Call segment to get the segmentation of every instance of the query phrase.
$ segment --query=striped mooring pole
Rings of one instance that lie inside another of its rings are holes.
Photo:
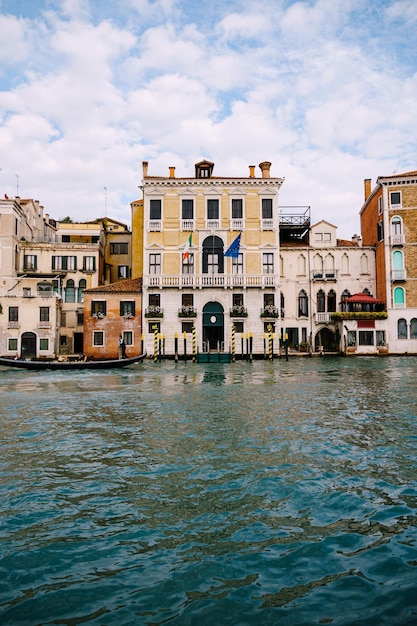
[[[192,355],[193,353],[192,361],[195,362],[196,360],[196,352],[197,354],[196,345],[196,329],[195,325],[193,325],[192,332]]]
[[[154,334],[154,348],[153,359],[155,363],[157,362],[158,358],[158,329],[157,325],[155,325],[153,326]]]
[[[232,360],[232,362],[235,362],[235,326],[232,322],[231,333],[231,348],[232,356],[231,354]]]

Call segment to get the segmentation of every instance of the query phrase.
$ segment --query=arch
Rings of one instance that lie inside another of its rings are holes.
[[[75,289],[75,284],[73,279],[68,279],[66,283],[65,292],[65,302],[73,303],[76,301],[75,296],[76,296]]]
[[[403,255],[402,251],[398,250],[395,250],[392,256],[393,270],[403,270],[404,267],[403,262]]]
[[[333,273],[334,271],[334,258],[333,254],[329,253],[328,253],[325,258],[325,262],[324,263],[326,274],[329,273]]]
[[[336,292],[332,289],[328,292],[327,299],[327,312],[336,312]]]
[[[202,250],[203,255],[202,264],[202,274],[213,274],[224,273],[224,244],[221,238],[214,236],[209,236],[203,241]]]
[[[305,276],[306,274],[306,259],[304,255],[302,254],[300,254],[298,258],[298,264],[297,262],[298,270],[298,275],[301,276]]]
[[[323,259],[321,255],[317,253],[313,258],[313,271],[314,277],[319,278],[323,277]]]
[[[408,337],[407,322],[404,318],[400,318],[397,323],[397,338],[400,339],[407,339]]]
[[[341,260],[341,268],[342,274],[349,274],[349,258],[347,254],[345,253],[344,253]]]
[[[299,293],[298,298],[298,316],[301,317],[308,317],[308,298],[307,294],[305,290],[301,290]]]
[[[328,327],[322,327],[317,333],[315,337],[315,352],[320,351],[320,346],[322,346],[324,352],[334,351],[338,349],[335,333]]]
[[[400,216],[393,216],[391,220],[391,234],[393,237],[402,235],[403,229],[402,220]]]
[[[394,305],[401,306],[405,305],[405,293],[403,288],[401,287],[395,287],[393,291],[393,301]]]
[[[26,359],[36,358],[37,354],[37,335],[32,332],[24,332],[21,336],[21,350],[20,357]]]
[[[325,292],[321,289],[317,292],[317,312],[325,312],[326,300],[325,296]]]
[[[209,350],[217,350],[224,341],[224,307],[218,302],[209,302],[204,305],[202,312],[203,312],[202,319],[203,328],[202,329],[203,341],[208,343]]]
[[[87,282],[86,284],[86,279],[80,279],[78,287],[77,301],[80,303],[82,303],[84,299],[83,296],[83,292],[86,288]]]
[[[412,318],[410,324],[410,339],[417,339],[417,320],[416,318]]]
[[[360,258],[360,273],[363,274],[368,274],[369,272],[369,263],[367,255],[364,253],[363,253]]]

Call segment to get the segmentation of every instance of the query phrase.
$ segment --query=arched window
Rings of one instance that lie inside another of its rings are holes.
[[[282,256],[280,254],[280,276],[283,277],[284,275],[284,260]]]
[[[317,254],[314,256],[313,263],[313,271],[314,277],[318,278],[322,278],[323,276],[323,260],[321,256],[322,255]]]
[[[405,319],[399,319],[397,323],[397,333],[398,339],[407,339],[407,323]]]
[[[405,293],[403,288],[401,287],[395,287],[393,293],[393,298],[394,306],[401,308],[405,305]]]
[[[391,221],[391,233],[393,237],[402,235],[402,221],[400,217],[398,216],[394,216]]]
[[[308,298],[307,294],[304,289],[299,292],[298,301],[298,316],[301,317],[307,317],[308,315]]]
[[[73,303],[76,301],[75,298],[76,293],[74,280],[70,279],[66,281],[65,294],[65,302]]]
[[[327,301],[327,312],[335,312],[336,310],[336,292],[332,289],[328,292]]]
[[[319,290],[317,294],[317,312],[325,312],[325,307],[326,301],[325,294],[323,290]]]
[[[223,240],[216,236],[208,236],[203,243],[203,257],[202,270],[204,274],[216,274],[224,272]]]
[[[333,255],[329,253],[329,254],[326,255],[325,260],[324,267],[325,265],[325,273],[327,278],[331,278],[334,277],[334,259]]]
[[[360,270],[361,274],[368,274],[369,272],[369,267],[368,258],[366,254],[364,252],[361,256],[360,261]]]
[[[301,276],[305,276],[306,274],[306,260],[304,255],[302,253],[298,258],[298,275]]]
[[[416,318],[412,318],[410,324],[410,339],[417,339],[417,320]]]
[[[342,293],[341,299],[343,300],[348,298],[351,297],[351,292],[350,294],[349,290],[345,289]]]
[[[403,262],[403,255],[402,251],[398,250],[395,250],[392,257],[393,261],[393,270],[395,271],[399,271],[403,270],[404,267]]]
[[[281,291],[280,302],[281,309],[280,313],[281,317],[284,317],[285,305],[285,298],[283,293]]]
[[[83,292],[86,287],[86,280],[84,279],[80,279],[78,288],[77,301],[80,303],[84,302],[83,301]]]
[[[347,254],[345,253],[344,253],[341,260],[341,268],[342,274],[349,274],[349,258]]]

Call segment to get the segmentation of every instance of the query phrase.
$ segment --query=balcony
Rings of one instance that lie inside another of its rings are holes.
[[[190,220],[181,220],[181,231],[194,232],[195,228],[195,223],[193,219],[188,219]]]
[[[326,270],[313,270],[311,275],[311,279],[315,282],[336,282],[337,280],[338,271],[333,269],[333,270],[328,269]]]
[[[269,231],[274,230],[274,220],[272,219],[262,219],[261,224],[261,230],[264,231]]]
[[[278,318],[279,316],[279,311],[277,307],[273,305],[267,305],[261,309],[260,317],[263,318]]]
[[[201,289],[210,288],[248,288],[275,289],[279,284],[279,277],[273,274],[252,275],[240,274],[193,274],[171,275],[157,275],[153,274],[143,276],[143,283],[145,288],[158,288],[156,289],[171,288],[181,289],[184,288]]]
[[[162,221],[160,220],[150,220],[148,224],[148,231],[153,232],[161,232],[162,228]]]
[[[244,229],[244,220],[242,219],[232,219],[231,221],[231,225],[230,229],[233,231],[243,231]]]
[[[319,312],[315,314],[315,319],[317,324],[328,324],[330,321],[330,313],[323,312]]]
[[[391,273],[391,280],[394,282],[400,282],[405,281],[407,277],[406,270],[393,270]]]
[[[219,230],[220,228],[220,220],[218,219],[211,219],[207,220],[206,228],[209,230]]]
[[[159,306],[153,305],[149,305],[145,310],[145,318],[162,318],[164,315],[163,309]]]
[[[196,317],[197,315],[197,311],[195,307],[190,305],[191,306],[183,305],[178,311],[178,316],[182,318],[187,318]]]
[[[405,243],[405,239],[404,235],[400,234],[402,235],[392,235],[391,238],[391,245],[394,246],[403,246]]]
[[[246,317],[248,316],[248,312],[247,308],[242,305],[235,305],[237,306],[233,306],[230,310],[230,316],[233,317]]]

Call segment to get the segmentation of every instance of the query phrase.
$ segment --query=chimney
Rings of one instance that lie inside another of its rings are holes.
[[[261,163],[260,162],[259,166],[262,172],[262,178],[270,178],[270,171],[271,163],[266,161]]]
[[[147,161],[143,161],[142,163],[143,173],[143,178],[146,178],[148,175],[148,163]]]
[[[356,234],[355,233],[352,237],[352,241],[355,245],[359,246],[361,241],[361,239],[360,235]]]
[[[365,201],[368,199],[371,193],[371,179],[364,179],[364,197]]]
[[[249,165],[249,169],[250,175],[249,173],[250,178],[255,178],[255,166],[253,165]]]
[[[169,168],[169,172],[170,172],[169,178],[175,178],[175,168],[174,166],[170,166]]]

